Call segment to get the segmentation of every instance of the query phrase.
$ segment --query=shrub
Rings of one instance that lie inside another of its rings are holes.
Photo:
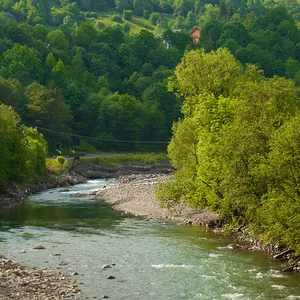
[[[113,15],[111,18],[111,20],[116,22],[121,23],[123,22],[122,17],[119,15]]]
[[[126,22],[123,26],[124,33],[125,31],[127,34],[130,30],[130,25]]]
[[[57,163],[58,161],[61,165],[65,165],[64,164],[66,161],[65,157],[61,156],[57,156],[56,159]]]
[[[133,11],[131,10],[124,10],[123,13],[123,18],[126,20],[131,20],[132,19]]]
[[[153,25],[157,25],[158,23],[162,21],[162,18],[160,14],[156,12],[155,12],[151,14],[149,18],[151,22]]]
[[[143,12],[143,16],[145,19],[149,19],[150,14],[149,10],[144,10]]]
[[[104,28],[105,26],[105,24],[103,22],[99,21],[98,21],[95,26],[96,26],[96,28],[100,30]]]
[[[91,17],[93,18],[97,18],[98,16],[97,12],[91,12]]]

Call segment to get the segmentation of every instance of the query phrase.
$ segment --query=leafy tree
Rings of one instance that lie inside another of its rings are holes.
[[[128,9],[132,9],[133,1],[134,0],[115,0],[116,9],[120,12],[124,12],[123,11]]]
[[[156,12],[153,12],[149,17],[150,20],[153,25],[157,25],[158,23],[162,21],[162,18],[160,14]]]
[[[46,41],[50,47],[55,49],[66,50],[68,49],[70,45],[69,42],[65,36],[64,32],[61,30],[55,30],[50,32],[49,32],[46,37]]]
[[[188,30],[192,29],[196,24],[197,26],[196,15],[193,11],[189,11],[186,18],[186,27]]]
[[[53,86],[47,89],[38,83],[34,82],[26,88],[25,95],[27,97],[28,101],[27,107],[29,111],[29,115],[28,117],[31,124],[34,124],[43,128],[51,131],[45,131],[45,136],[49,144],[49,148],[54,148],[57,142],[61,141],[64,138],[55,132],[63,131],[67,131],[70,120],[70,114],[69,109],[64,100],[61,93]]]
[[[102,132],[108,134],[115,139],[134,140],[139,138],[139,127],[142,122],[142,120],[137,117],[138,107],[138,101],[133,97],[126,94],[122,95],[115,93],[106,97],[101,104],[100,108],[99,119],[100,124]]]
[[[193,10],[194,6],[194,0],[175,0],[174,3],[174,13],[182,16],[185,17],[187,16],[188,12]]]
[[[209,51],[217,49],[217,41],[220,39],[222,31],[222,23],[217,20],[213,20],[206,22],[204,26],[202,27],[201,34],[200,45],[207,51]]]
[[[10,49],[3,53],[1,67],[0,71],[3,76],[7,78],[9,77],[13,77],[17,79],[24,84],[28,84],[34,80],[42,81],[43,77],[43,71],[41,66],[41,62],[33,49],[26,46],[23,46],[19,44],[15,44],[12,49]]]
[[[0,165],[1,169],[0,178],[0,192],[5,192],[8,182],[11,180],[21,183],[27,182],[37,178],[37,177],[45,173],[45,162],[47,150],[46,143],[42,136],[34,129],[23,126],[20,126],[20,118],[14,111],[12,107],[0,104],[0,137],[1,141],[0,146]]]
[[[142,30],[138,35],[137,33],[133,48],[134,46],[135,54],[144,62],[149,52],[157,47],[159,43],[159,40],[155,38],[153,34],[148,31],[144,30]]]
[[[201,51],[192,51],[186,54],[182,62],[176,67],[175,75],[170,82],[170,87],[185,99],[182,108],[184,118],[173,126],[173,136],[168,148],[169,156],[176,170],[172,180],[159,185],[157,195],[165,207],[183,201],[195,206],[205,206],[218,211],[220,218],[231,226],[242,225],[250,226],[253,231],[278,244],[283,244],[299,252],[298,228],[290,220],[291,211],[294,213],[293,222],[299,219],[298,190],[298,165],[294,160],[298,158],[299,100],[293,82],[279,77],[265,78],[255,66],[249,64],[245,70],[225,48],[208,53]],[[275,205],[278,209],[271,210]]]
[[[124,10],[123,13],[123,19],[127,20],[131,20],[132,19],[133,11],[131,10]]]

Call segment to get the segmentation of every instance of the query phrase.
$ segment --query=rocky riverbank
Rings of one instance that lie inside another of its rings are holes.
[[[0,300],[43,300],[72,299],[76,299],[78,294],[80,291],[75,281],[72,277],[51,269],[47,269],[25,268],[2,256],[0,256]]]
[[[172,172],[172,165],[168,162],[161,162],[154,164],[143,162],[134,163],[132,162],[122,162],[110,164],[106,163],[86,162],[88,161],[73,160],[71,168],[73,172],[82,176],[90,179],[109,178],[118,178],[122,176],[134,174],[166,174]]]
[[[194,224],[210,226],[216,226],[218,223],[218,215],[207,210],[194,210],[183,204],[173,208],[172,211],[160,208],[158,203],[155,198],[154,187],[159,180],[166,180],[171,176],[168,174],[160,173],[148,174],[135,174],[120,176],[116,181],[114,185],[89,195],[88,198],[94,200],[103,199],[110,203],[115,210],[123,211],[125,213],[150,219],[158,219],[174,221],[178,223],[187,224]]]
[[[60,175],[47,174],[39,180],[35,182],[21,186],[17,185],[15,182],[11,181],[9,185],[5,194],[0,195],[0,209],[10,208],[20,204],[28,195],[34,194],[47,189],[58,187],[66,187],[72,185],[78,184],[84,182],[86,178],[73,172],[69,172],[68,174]]]

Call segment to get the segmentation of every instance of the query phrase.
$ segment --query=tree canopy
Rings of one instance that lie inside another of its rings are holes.
[[[245,70],[227,49],[219,49],[208,53],[193,51],[187,53],[181,63],[176,67],[174,76],[170,82],[170,87],[184,98],[182,109],[184,117],[173,126],[173,136],[168,148],[168,153],[175,170],[172,181],[160,185],[157,194],[163,205],[168,206],[181,201],[197,207],[207,207],[217,211],[224,222],[233,226],[247,225],[254,232],[278,245],[285,245],[299,253],[300,245],[298,237],[299,228],[289,219],[293,211],[293,220],[299,219],[299,199],[297,178],[300,174],[296,162],[300,148],[297,127],[300,109],[300,103],[294,83],[290,80],[279,77],[267,78],[253,65],[247,65]]]

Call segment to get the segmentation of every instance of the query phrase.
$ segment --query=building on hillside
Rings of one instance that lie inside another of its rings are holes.
[[[193,39],[194,44],[195,43],[199,43],[201,32],[201,30],[199,26],[196,26],[192,31],[190,34]]]

